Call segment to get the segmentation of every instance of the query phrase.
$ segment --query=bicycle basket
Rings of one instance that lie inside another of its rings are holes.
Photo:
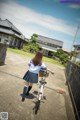
[[[47,68],[41,68],[41,70],[39,72],[39,77],[48,77],[49,75],[48,71],[47,73]]]

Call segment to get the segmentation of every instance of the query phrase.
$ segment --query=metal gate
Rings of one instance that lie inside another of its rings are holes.
[[[72,100],[73,106],[75,111],[76,119],[79,120],[80,120],[80,66],[79,66],[75,64],[70,61],[69,61],[66,68],[66,73],[67,81],[70,93]]]

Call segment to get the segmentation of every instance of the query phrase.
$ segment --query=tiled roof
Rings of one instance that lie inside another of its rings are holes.
[[[10,27],[7,21],[5,20],[1,20],[0,18],[0,25],[3,26]]]
[[[0,18],[0,32],[7,33],[8,34],[15,35],[17,37],[26,41],[24,35],[13,25],[10,21],[6,19],[7,20],[1,20]]]
[[[73,46],[75,47],[80,47],[80,44],[76,44],[76,45]]]
[[[7,33],[7,34],[11,34],[11,35],[15,33],[11,30],[5,29],[4,28],[0,28],[0,32]]]
[[[21,34],[21,32],[11,23],[8,19],[4,20],[1,20],[0,18],[0,26],[2,26],[10,28],[15,31]]]

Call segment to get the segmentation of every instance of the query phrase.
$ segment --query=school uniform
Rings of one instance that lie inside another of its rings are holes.
[[[23,78],[25,81],[32,83],[38,83],[38,74],[41,68],[46,68],[45,64],[43,63],[40,65],[34,65],[32,61],[32,59],[29,63],[29,69],[25,74]]]

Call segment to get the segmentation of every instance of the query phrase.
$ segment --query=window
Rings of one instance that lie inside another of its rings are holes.
[[[52,43],[47,43],[47,45],[52,47],[57,48],[57,45],[51,44]]]
[[[9,36],[5,34],[3,34],[3,37],[8,38],[9,38]]]
[[[39,40],[38,39],[38,43],[39,43],[47,45],[47,42],[46,42]]]
[[[4,40],[7,42],[8,42],[8,40]]]
[[[78,47],[77,50],[80,50],[80,47]]]
[[[62,48],[62,46],[58,47],[61,48]]]

